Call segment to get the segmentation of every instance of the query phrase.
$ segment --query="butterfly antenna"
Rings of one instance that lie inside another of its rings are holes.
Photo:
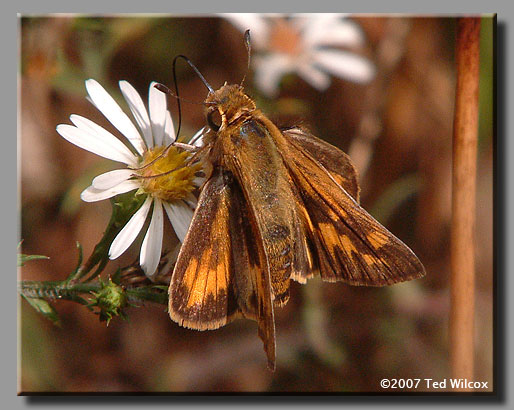
[[[161,83],[157,83],[153,85],[156,88],[160,91],[169,95],[175,98],[188,103],[200,105],[206,105],[204,101],[197,102],[199,101],[192,101],[178,96],[174,93],[165,85]]]
[[[176,78],[175,74],[176,74],[175,68],[176,66],[176,61],[180,58],[184,59],[191,67],[200,78],[209,91],[209,93],[214,93],[214,91],[210,84],[208,83],[204,77],[197,68],[189,59],[189,58],[183,55],[177,55],[174,59],[173,63],[174,73],[174,77]]]
[[[240,84],[241,88],[242,87],[248,73],[250,69],[251,55],[250,31],[251,30],[247,29],[244,34],[244,38],[245,46],[247,50],[247,69]]]
[[[177,131],[177,139],[180,131],[182,119],[181,114],[181,109],[176,71],[176,63],[179,58],[181,58],[186,61],[199,77],[202,81],[209,91],[209,93],[214,93],[213,89],[200,72],[196,67],[189,59],[189,58],[183,55],[177,55],[173,61],[173,78],[175,86],[175,92],[177,99],[178,110],[179,116]]]

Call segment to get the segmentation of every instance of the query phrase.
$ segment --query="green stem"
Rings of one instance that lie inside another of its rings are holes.
[[[21,281],[18,285],[18,292],[26,298],[43,299],[55,300],[58,299],[71,300],[84,304],[84,299],[79,295],[85,295],[100,291],[102,286],[99,282],[77,283],[72,283],[66,281]],[[160,286],[152,285],[150,286],[144,286],[125,289],[128,300],[132,302],[150,302],[167,305],[167,294],[166,287]]]
[[[77,300],[80,294],[86,294],[100,290],[100,283],[76,283],[71,285],[66,281],[21,281],[18,285],[18,290],[20,294],[27,298],[59,299]]]

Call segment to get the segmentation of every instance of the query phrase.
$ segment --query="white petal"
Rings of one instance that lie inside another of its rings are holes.
[[[120,81],[119,84],[121,91],[135,119],[143,134],[147,147],[152,148],[153,144],[151,125],[147,110],[140,95],[131,84],[126,81]]]
[[[307,63],[303,64],[299,64],[297,71],[300,76],[306,81],[314,87],[320,91],[324,91],[329,86],[331,81],[329,76],[325,73],[321,71],[317,68]]]
[[[151,220],[149,227],[142,244],[140,255],[140,264],[142,268],[147,276],[152,276],[155,272],[158,266],[161,257],[163,236],[163,216],[162,203],[160,199],[155,198]]]
[[[373,77],[375,73],[374,66],[366,59],[351,53],[337,50],[317,50],[313,55],[313,62],[330,73],[341,78],[360,83],[364,83],[370,81]]]
[[[159,90],[154,86],[157,82],[153,82],[150,84],[149,95],[149,109],[152,131],[155,146],[162,146],[166,119],[167,106],[166,99],[166,94]]]
[[[268,41],[268,37],[270,33],[269,21],[267,21],[267,17],[254,13],[226,13],[222,15],[243,33],[248,29],[250,30],[252,48],[253,47],[257,49],[262,49],[266,47]]]
[[[345,16],[341,14],[325,13],[307,14],[294,20],[296,26],[301,30],[303,43],[306,48],[311,48],[319,43],[323,39],[330,40],[331,35],[337,36],[342,35],[343,43],[339,45],[348,45],[355,46],[361,44],[363,37],[356,23],[341,17]]]
[[[128,249],[128,248],[136,238],[141,230],[147,217],[150,206],[152,202],[152,199],[149,195],[139,210],[135,213],[122,230],[121,230],[112,243],[109,250],[109,259],[115,259]]]
[[[105,130],[105,134],[92,129],[86,129],[77,121],[78,117],[85,121],[86,119],[81,117],[72,115],[70,118],[74,123],[80,125],[77,127],[67,124],[61,124],[57,126],[56,130],[63,138],[77,146],[95,154],[112,160],[124,163],[128,165],[137,165],[137,159],[133,153],[119,140]]]
[[[172,203],[163,202],[164,209],[165,209],[169,219],[176,233],[179,240],[183,242],[190,225],[193,215],[193,210],[181,201],[176,201],[178,202]]]
[[[290,57],[282,54],[270,54],[265,56],[261,56],[255,58],[255,83],[260,90],[269,96],[273,96],[276,94],[278,86],[283,75],[294,70],[293,62]]]
[[[130,178],[134,172],[133,170],[129,169],[118,169],[101,174],[94,178],[92,182],[92,186],[96,189],[101,190],[105,190],[113,187]]]
[[[171,115],[169,111],[167,109],[166,114],[166,118],[164,135],[163,146],[167,146],[168,145],[176,140],[175,131]]]
[[[143,154],[145,146],[144,141],[134,125],[111,96],[106,91],[99,83],[92,79],[86,80],[86,88],[94,104],[102,113],[131,143],[139,154]]]
[[[327,27],[323,30],[319,31],[309,39],[310,46],[316,46],[321,45],[326,46],[328,45],[354,47],[361,46],[364,42],[364,36],[362,31],[356,22],[349,20],[345,20],[341,22]]]
[[[324,26],[331,23],[338,15],[331,13],[308,13],[298,15],[290,20],[290,24],[295,27],[296,30],[300,31],[305,40],[310,36],[312,32],[316,32],[323,29]]]
[[[106,189],[98,189],[92,186],[90,186],[84,190],[81,194],[81,199],[86,202],[94,202],[110,198],[116,195],[131,191],[140,187],[140,182],[133,180],[126,180],[113,187]]]

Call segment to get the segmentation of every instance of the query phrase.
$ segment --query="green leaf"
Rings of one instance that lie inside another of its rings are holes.
[[[49,257],[42,255],[33,255],[19,254],[17,255],[18,259],[17,263],[18,267],[24,266],[25,262],[33,260],[42,259],[50,259]]]
[[[68,284],[77,274],[82,265],[83,257],[83,250],[81,245],[77,240],[76,245],[79,254],[78,257],[78,261],[75,269],[71,272],[66,281],[67,281]]]
[[[61,327],[60,319],[57,313],[53,307],[44,299],[30,298],[26,297],[22,295],[27,302],[37,311],[56,325]]]

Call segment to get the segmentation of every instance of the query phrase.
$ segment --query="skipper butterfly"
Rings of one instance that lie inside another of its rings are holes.
[[[210,91],[205,101],[208,130],[204,136],[204,144],[194,155],[207,165],[207,179],[202,188],[196,210],[177,259],[169,288],[169,315],[180,325],[197,330],[216,329],[238,318],[248,318],[256,321],[270,368],[275,368],[275,338],[274,307],[284,305],[288,300],[291,279],[304,284],[312,276],[320,275],[323,281],[334,282],[339,281],[358,286],[385,286],[421,277],[425,274],[424,267],[412,251],[359,205],[359,188],[356,171],[349,158],[344,152],[298,127],[281,130],[261,112],[240,85],[225,85],[215,91],[206,83]]]

